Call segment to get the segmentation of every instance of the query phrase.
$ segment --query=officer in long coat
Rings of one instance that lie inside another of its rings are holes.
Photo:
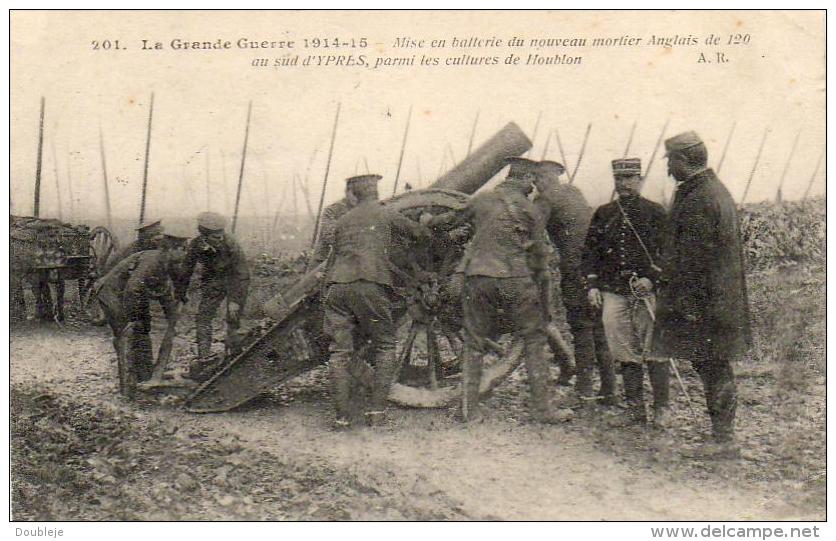
[[[598,208],[593,216],[587,236],[584,261],[589,287],[588,298],[591,305],[602,310],[602,318],[609,349],[614,359],[622,365],[625,396],[631,420],[642,424],[646,422],[646,411],[644,397],[644,365],[647,364],[653,395],[654,422],[661,425],[667,420],[669,381],[668,364],[648,358],[648,349],[652,331],[655,306],[655,292],[660,274],[661,246],[666,216],[663,206],[639,196],[643,181],[641,163],[638,158],[612,160],[612,168],[618,197],[613,201]]]
[[[696,132],[688,131],[665,141],[668,163],[668,174],[676,180],[677,186],[665,241],[664,271],[658,305],[653,347],[655,355],[689,359],[703,381],[715,445],[706,446],[707,453],[737,454],[733,442],[733,428],[737,399],[732,363],[751,347],[751,333],[743,253],[736,206],[729,192],[713,171],[707,167],[707,149]]]
[[[396,354],[396,319],[393,308],[399,300],[395,291],[395,276],[390,255],[397,243],[428,242],[429,232],[426,228],[384,205],[378,199],[377,185],[381,175],[362,175],[346,179],[346,196],[352,208],[337,220],[333,236],[331,262],[326,272],[325,281],[328,287],[324,300],[325,312],[325,331],[331,339],[329,369],[337,427],[347,427],[355,421],[350,396],[359,394],[351,387],[358,384],[353,376],[357,364],[365,362],[366,355],[358,355],[367,345],[374,371],[370,401],[365,409],[365,422],[373,425],[384,421],[388,394],[400,370]]]
[[[545,331],[547,306],[544,288],[550,287],[543,278],[548,276],[547,257],[548,252],[542,220],[534,205],[528,198],[536,178],[537,162],[515,157],[508,159],[510,166],[507,178],[492,191],[479,193],[472,197],[463,211],[447,213],[430,219],[428,223],[434,227],[452,229],[468,221],[473,226],[473,237],[465,252],[462,265],[465,278],[462,304],[466,334],[462,366],[462,419],[467,422],[480,420],[479,393],[482,371],[482,357],[489,351],[488,340],[496,340],[501,334],[512,333],[524,339],[524,353],[534,419],[540,422],[561,422],[567,420],[567,412],[556,410],[552,407],[548,365],[546,354],[547,337]]]
[[[600,315],[591,308],[587,300],[587,288],[582,266],[584,244],[593,212],[579,189],[567,183],[561,183],[559,178],[565,171],[563,165],[552,161],[540,161],[535,184],[539,193],[533,202],[543,216],[546,230],[558,253],[558,266],[560,273],[560,290],[568,324],[572,332],[577,374],[574,386],[580,396],[592,395],[592,367],[597,364],[601,383],[598,395],[612,404],[615,387],[615,376],[613,363],[601,328],[596,341],[596,327],[600,327]],[[570,367],[558,349],[555,353],[562,370],[557,384],[567,384],[571,376]]]
[[[227,299],[226,321],[227,327],[226,347],[233,355],[239,346],[237,331],[240,326],[240,317],[247,297],[250,278],[249,269],[244,252],[234,237],[225,230],[227,218],[213,212],[203,212],[197,218],[199,235],[191,240],[187,248],[177,289],[180,300],[185,303],[187,299],[186,295],[192,275],[197,264],[201,263],[200,300],[196,316],[196,337],[199,358],[204,360],[211,356],[212,334],[212,323],[223,300]]]

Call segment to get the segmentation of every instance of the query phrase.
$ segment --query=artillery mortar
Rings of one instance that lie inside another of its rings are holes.
[[[245,403],[278,384],[327,362],[327,341],[322,330],[321,295],[326,264],[323,262],[300,278],[295,284],[265,304],[264,313],[277,322],[235,357],[225,359],[218,370],[186,400],[189,411],[202,413],[226,411]],[[393,386],[390,400],[403,405],[418,407],[441,407],[458,397],[457,385],[445,385],[445,374],[455,368],[442,364],[437,337],[444,335],[455,352],[457,343],[456,317],[444,317],[441,313],[458,307],[458,293],[453,275],[456,261],[451,260],[461,254],[465,239],[434,239],[430,256],[431,276],[429,280],[411,280],[412,269],[406,265],[400,266],[408,284],[401,284],[409,290],[406,303],[398,310],[402,327],[409,328],[397,355],[403,366],[401,382]],[[531,142],[515,123],[509,123],[461,162],[425,189],[406,192],[383,202],[415,220],[424,212],[436,213],[463,209],[469,196],[483,186],[503,168],[507,157],[521,155],[531,148]],[[521,349],[518,344],[512,344],[510,351],[485,370],[481,387],[485,393],[507,376],[520,362]],[[427,364],[413,364],[416,338],[421,330],[426,334]],[[417,384],[405,382],[403,376],[417,373],[423,374],[425,382]],[[397,255],[393,258],[398,263],[404,263]]]

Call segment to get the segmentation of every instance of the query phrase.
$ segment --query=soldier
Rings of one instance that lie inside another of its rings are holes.
[[[324,208],[322,214],[319,232],[310,267],[312,269],[327,259],[333,247],[336,225],[338,220],[352,208],[352,203],[347,199],[343,199]]]
[[[612,404],[614,400],[615,378],[613,363],[602,331],[598,331],[599,339],[596,343],[596,326],[600,327],[600,316],[590,306],[586,298],[586,282],[581,269],[584,243],[592,215],[592,211],[578,187],[558,181],[565,170],[560,163],[549,161],[541,161],[535,183],[538,193],[534,202],[544,217],[546,230],[559,254],[560,287],[567,320],[572,333],[577,370],[575,385],[578,395],[584,397],[592,395],[592,380],[591,375],[596,357],[601,384],[598,394],[606,403]],[[558,383],[568,385],[572,372],[565,356],[559,356],[559,351],[553,347],[555,355],[559,360],[561,371]]]
[[[602,318],[609,349],[616,362],[621,362],[625,393],[630,421],[643,424],[647,421],[643,387],[644,373],[643,364],[647,363],[653,394],[654,423],[661,426],[666,422],[668,409],[669,367],[665,362],[655,362],[648,358],[648,341],[651,337],[655,305],[654,283],[658,282],[661,242],[665,220],[665,212],[662,206],[639,196],[643,180],[641,173],[641,162],[637,157],[611,161],[618,199],[597,209],[592,219],[585,244],[584,265],[589,285],[588,300],[593,307],[602,309]]]
[[[557,411],[552,407],[545,347],[548,341],[545,329],[548,306],[546,302],[548,269],[546,265],[547,250],[542,221],[529,197],[536,175],[537,162],[515,157],[508,159],[510,169],[505,180],[490,192],[483,192],[473,196],[463,211],[441,215],[425,221],[433,226],[451,229],[469,221],[474,229],[473,237],[466,250],[462,265],[465,274],[464,293],[462,302],[466,335],[462,366],[462,418],[466,423],[481,420],[478,402],[482,370],[482,358],[491,342],[502,334],[513,333],[521,337],[525,344],[525,361],[531,395],[533,417],[536,421],[549,423],[569,420],[570,410]]]
[[[130,244],[121,249],[117,254],[108,259],[105,269],[105,273],[127,257],[133,254],[141,251],[157,249],[164,233],[164,228],[160,220],[152,220],[143,223],[134,230],[137,232],[137,239]]]
[[[331,338],[329,367],[337,426],[342,428],[352,424],[350,397],[356,389],[352,389],[352,374],[356,364],[365,362],[355,345],[369,344],[374,371],[370,403],[365,412],[366,422],[373,425],[383,421],[389,392],[399,370],[396,355],[396,328],[393,306],[397,300],[394,290],[393,265],[389,257],[393,247],[404,239],[427,241],[429,233],[423,226],[382,205],[378,200],[377,183],[382,177],[378,175],[360,175],[346,180],[346,198],[352,208],[337,221],[334,229],[332,262],[326,273],[327,292],[325,296],[325,331]]]
[[[184,304],[187,300],[186,294],[196,263],[201,263],[200,301],[196,317],[196,335],[199,359],[206,360],[211,356],[212,334],[212,322],[223,300],[227,299],[226,321],[227,325],[226,347],[229,353],[235,354],[239,346],[237,331],[240,325],[240,318],[247,296],[250,278],[248,266],[244,253],[233,236],[225,231],[227,221],[225,217],[213,212],[203,212],[197,218],[199,235],[189,242],[180,278],[177,287],[178,297]]]
[[[690,130],[665,141],[668,163],[668,174],[678,182],[670,217],[665,247],[665,262],[654,337],[654,353],[661,356],[688,358],[703,380],[714,440],[701,451],[721,458],[738,456],[739,451],[733,440],[737,395],[732,363],[748,350],[752,342],[742,246],[735,203],[724,185],[707,165],[707,149],[697,134]]]
[[[151,377],[153,368],[153,356],[150,335],[151,323],[150,302],[156,300],[161,304],[169,325],[176,319],[176,302],[172,281],[179,275],[179,265],[184,253],[178,248],[185,239],[167,235],[157,250],[145,250],[130,255],[121,261],[103,277],[97,295],[103,313],[114,335],[113,343],[120,361],[132,367],[133,372],[130,376],[137,382],[147,381]],[[127,339],[127,347],[123,349],[122,338]],[[123,392],[131,392],[123,388]]]

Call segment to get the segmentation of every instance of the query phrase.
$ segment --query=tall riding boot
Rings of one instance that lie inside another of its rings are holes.
[[[472,422],[481,420],[481,414],[479,406],[479,400],[482,371],[482,354],[474,349],[469,345],[465,344],[463,355],[462,368],[462,390],[461,417],[464,422]]]
[[[637,363],[622,363],[622,372],[624,384],[625,398],[627,405],[629,418],[632,423],[639,424],[645,424],[647,420],[644,397],[644,389],[643,385],[644,373],[644,369],[642,365]]]
[[[665,427],[670,419],[669,396],[670,367],[667,361],[661,362],[649,361],[647,365],[653,396],[653,424],[659,427]]]
[[[337,423],[342,424],[347,426],[350,422],[350,415],[349,406],[351,387],[351,377],[349,371],[349,365],[351,358],[351,352],[338,351],[340,352],[332,352],[328,363],[332,402],[334,406]]]

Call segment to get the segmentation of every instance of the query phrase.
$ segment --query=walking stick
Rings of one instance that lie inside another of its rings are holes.
[[[695,418],[698,416],[688,392],[682,379],[679,371],[673,358],[669,356],[668,361],[682,392],[686,399],[689,408],[692,414]],[[653,330],[652,332],[652,325],[650,329],[646,334],[645,339],[644,350],[645,358],[647,359],[652,343]],[[641,298],[643,301],[652,322],[655,324],[656,320],[655,314],[649,298],[645,296]]]

